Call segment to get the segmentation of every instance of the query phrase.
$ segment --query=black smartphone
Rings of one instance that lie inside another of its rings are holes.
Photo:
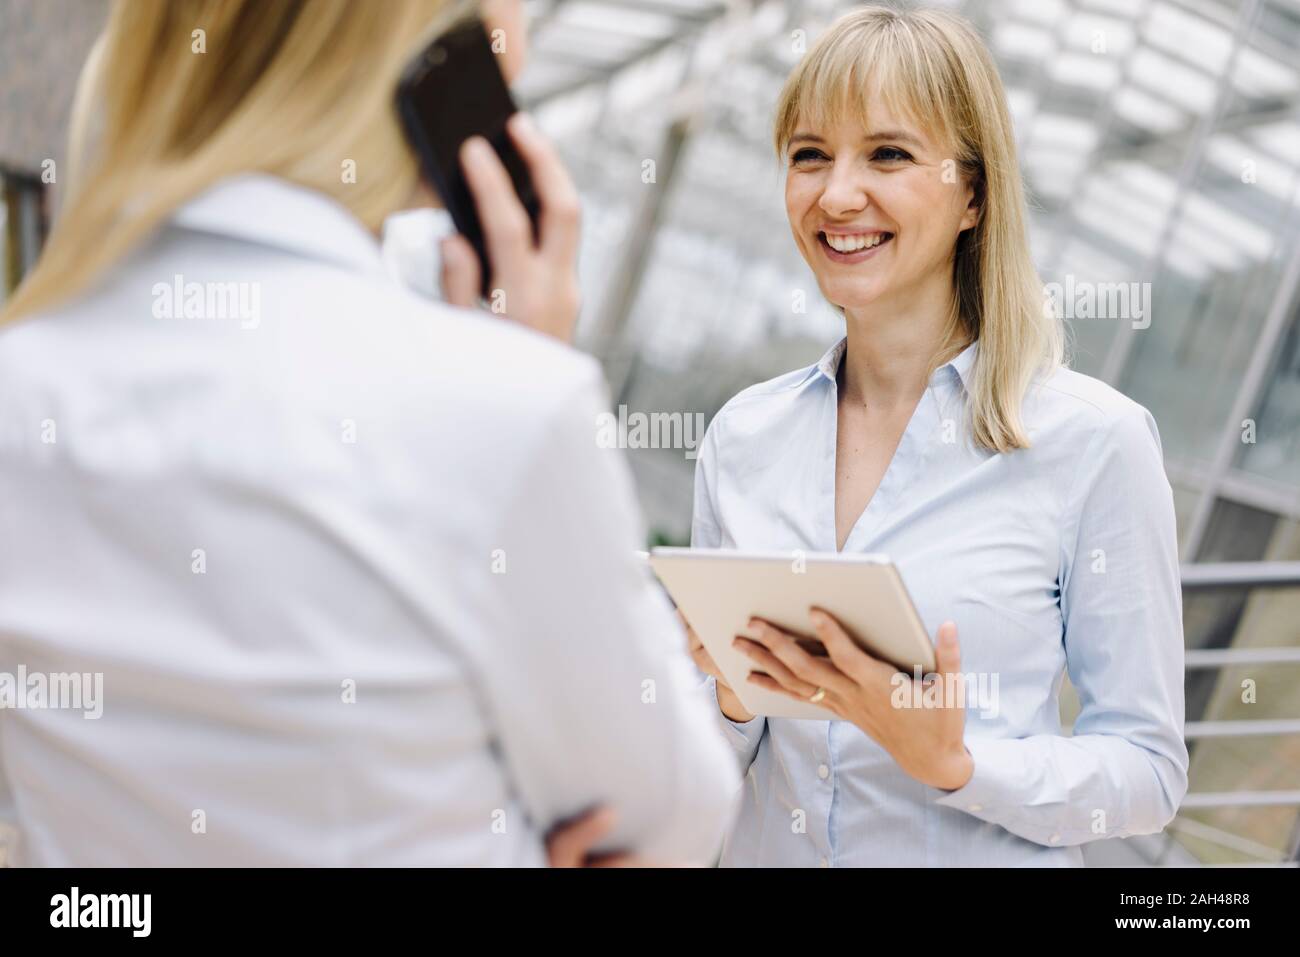
[[[397,89],[397,106],[408,140],[419,158],[424,177],[438,193],[459,232],[471,243],[478,257],[482,276],[482,296],[488,297],[491,271],[482,227],[458,157],[461,146],[471,136],[482,135],[499,155],[531,220],[535,237],[540,208],[526,164],[515,148],[504,126],[508,118],[517,111],[482,21],[475,17],[434,40],[406,69]]]

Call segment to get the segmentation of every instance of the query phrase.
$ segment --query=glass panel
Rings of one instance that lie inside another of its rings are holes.
[[[1206,562],[1255,561],[1262,559],[1276,522],[1276,516],[1264,511],[1235,503],[1221,500],[1216,503],[1197,561]],[[1233,644],[1249,595],[1240,589],[1209,589],[1190,592],[1184,599],[1185,646],[1190,649],[1225,648]],[[1202,719],[1217,680],[1217,674],[1210,670],[1188,671],[1186,686],[1186,716],[1189,721]]]
[[[1300,308],[1296,308],[1269,381],[1264,391],[1255,419],[1254,442],[1243,441],[1238,463],[1241,468],[1252,473],[1294,486],[1300,486],[1300,321]]]
[[[1222,40],[1203,36],[1195,50],[1232,79],[1223,90],[1222,113],[1198,158],[1195,176],[1161,256],[1161,265],[1153,286],[1153,324],[1136,336],[1120,386],[1153,411],[1160,425],[1167,460],[1192,471],[1203,470],[1213,457],[1223,430],[1241,428],[1227,419],[1292,251],[1299,240],[1295,202],[1300,200],[1300,129],[1293,104],[1298,84],[1294,47],[1300,36],[1300,22],[1290,4],[1261,3],[1245,45],[1231,61]],[[1268,425],[1267,431],[1238,455],[1241,467],[1276,480],[1300,482],[1300,453],[1296,448],[1296,417],[1300,402],[1295,390],[1295,343],[1291,340],[1257,417]],[[1229,29],[1242,7],[1212,15]],[[1185,38],[1200,37],[1204,29],[1188,20]],[[1180,55],[1173,44],[1165,43],[1168,55]]]
[[[1211,461],[1253,351],[1285,266],[1291,207],[1213,163],[1201,167],[1163,252],[1160,268],[1152,287],[1152,323],[1149,329],[1135,331],[1133,347],[1121,384],[1122,389],[1150,409],[1159,422],[1167,460],[1203,469]],[[1286,173],[1294,183],[1299,163]],[[1235,156],[1247,156],[1244,146],[1237,146]]]
[[[1191,487],[1184,481],[1171,481],[1173,494],[1180,552],[1185,541],[1186,532],[1190,525],[1192,514],[1201,495],[1201,490],[1199,486]]]

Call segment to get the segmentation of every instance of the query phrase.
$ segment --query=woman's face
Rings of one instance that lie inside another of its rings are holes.
[[[496,51],[501,58],[500,65],[503,76],[508,84],[513,83],[524,66],[527,52],[527,17],[523,0],[482,0],[481,17]]]
[[[800,122],[787,149],[786,209],[797,246],[815,274],[822,293],[831,302],[847,310],[906,298],[933,283],[951,283],[951,264],[958,233],[977,224],[977,212],[972,206],[973,190],[961,175],[953,158],[927,132],[890,113],[878,96],[868,99],[867,112],[873,127],[865,130],[858,121],[842,119],[822,129]]]

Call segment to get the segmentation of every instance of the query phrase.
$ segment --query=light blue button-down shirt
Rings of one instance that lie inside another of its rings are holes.
[[[990,865],[1081,865],[1081,843],[1158,832],[1171,820],[1186,790],[1188,755],[1184,742],[1183,640],[1174,512],[1154,421],[1145,409],[1097,380],[1060,368],[1032,386],[1022,409],[1032,448],[999,455],[974,446],[967,437],[964,407],[979,351],[976,343],[933,374],[876,493],[847,538],[845,551],[884,553],[893,558],[931,636],[947,618],[958,625],[963,675],[987,694],[967,704],[965,740],[975,764],[973,778],[956,792],[934,789],[904,774],[885,750],[851,722],[756,718],[742,725],[717,716],[746,774],[741,813],[722,851],[723,866]],[[836,373],[846,345],[842,340],[815,365],[749,388],[728,402],[710,424],[697,463],[692,545],[750,550],[835,551]],[[1070,735],[1060,725],[1058,696],[1067,670],[1082,705]]]

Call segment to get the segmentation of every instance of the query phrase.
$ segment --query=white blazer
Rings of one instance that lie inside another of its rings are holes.
[[[632,554],[643,538],[622,453],[597,448],[597,415],[606,408],[603,379],[591,358],[504,320],[428,302],[388,278],[376,239],[332,199],[259,174],[229,180],[184,207],[156,239],[69,304],[0,331],[0,786],[7,775],[17,863],[35,865],[541,865],[548,828],[594,805],[612,805],[619,820],[614,843],[673,860],[708,858],[721,840],[739,782],[738,769],[703,702],[669,607]],[[70,693],[75,676],[85,681],[79,706]]]

